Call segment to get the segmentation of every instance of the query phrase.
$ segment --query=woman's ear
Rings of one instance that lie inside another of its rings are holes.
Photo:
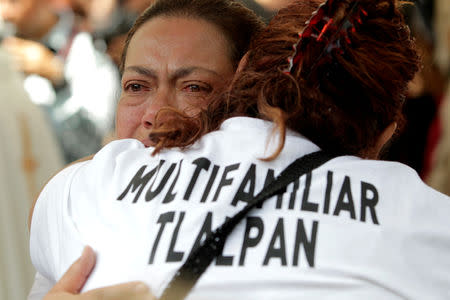
[[[234,75],[230,84],[228,90],[232,90],[231,89],[239,76],[239,73],[241,73],[243,69],[247,66],[248,60],[249,52],[247,51],[244,56],[240,60]]]
[[[375,157],[374,158],[378,157],[381,151],[386,144],[392,137],[394,133],[397,128],[397,124],[396,122],[392,122],[387,126],[379,136],[376,142],[374,150]]]
[[[235,73],[238,74],[244,69],[248,62],[249,52],[247,51],[244,55],[239,62],[238,66]]]

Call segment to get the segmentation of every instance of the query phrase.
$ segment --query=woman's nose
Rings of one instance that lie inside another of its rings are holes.
[[[173,101],[172,101],[171,97],[173,97],[169,91],[161,89],[163,90],[159,90],[154,94],[149,96],[149,99],[147,100],[148,104],[142,118],[142,124],[145,128],[149,129],[155,124],[156,116],[160,109],[164,107],[173,107],[172,105]]]

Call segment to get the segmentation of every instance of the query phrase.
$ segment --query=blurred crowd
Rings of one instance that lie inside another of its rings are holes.
[[[450,80],[450,0],[416,0],[414,5],[405,6],[404,13],[412,34],[415,38],[422,60],[422,68],[417,74],[415,79],[410,83],[407,97],[404,108],[405,122],[404,126],[385,153],[384,159],[402,162],[415,169],[421,178],[434,188],[450,196]]]
[[[48,178],[64,165],[94,153],[114,137],[115,108],[120,94],[120,76],[118,67],[127,32],[138,16],[153,0],[0,0],[0,99],[3,125],[0,129],[3,148],[0,159],[2,171],[2,194],[0,198],[0,211],[5,213],[12,210],[11,205],[23,204],[23,208],[15,208],[26,214],[30,202]],[[450,196],[450,0],[416,0],[413,5],[407,6],[404,11],[412,33],[415,37],[423,60],[422,69],[410,85],[405,105],[406,122],[396,139],[384,153],[383,159],[403,162],[415,169],[422,178],[433,187]],[[27,288],[11,288],[11,292],[24,294],[4,294],[10,285],[19,284],[28,287],[33,278],[23,278],[24,273],[33,274],[28,262],[24,262],[16,278],[12,273],[0,274],[0,299],[24,299]],[[290,0],[240,0],[268,22],[278,9]],[[8,257],[6,242],[10,253],[23,248],[24,240],[10,236],[2,243],[2,251]],[[17,226],[23,228],[23,215],[2,215],[1,219],[10,224],[16,220]],[[8,188],[20,189],[21,193],[7,193]],[[20,175],[13,175],[13,168],[18,168]],[[14,176],[19,177],[19,184],[12,182]],[[0,271],[12,269],[7,266]]]

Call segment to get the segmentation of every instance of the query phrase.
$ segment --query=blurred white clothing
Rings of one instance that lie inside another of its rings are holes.
[[[23,88],[23,81],[20,75],[12,69],[7,54],[0,48],[0,172],[0,299],[16,300],[25,299],[31,286],[35,272],[29,258],[27,221],[30,205],[48,179],[63,167],[62,156],[59,147],[42,110],[31,102]]]

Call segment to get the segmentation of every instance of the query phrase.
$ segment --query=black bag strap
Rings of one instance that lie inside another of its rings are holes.
[[[221,254],[227,237],[235,227],[247,214],[253,208],[267,199],[284,190],[288,184],[294,181],[301,176],[320,166],[329,160],[335,157],[322,151],[317,151],[302,157],[296,160],[283,170],[277,178],[269,184],[257,195],[240,211],[235,215],[224,223],[208,236],[202,245],[191,252],[191,254],[172,279],[160,298],[160,300],[181,300],[185,298],[200,277],[216,257]]]

